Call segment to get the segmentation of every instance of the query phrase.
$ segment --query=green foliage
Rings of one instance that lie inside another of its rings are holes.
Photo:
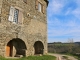
[[[48,55],[45,55],[41,56],[32,56],[26,57],[15,59],[16,58],[12,59],[8,58],[0,57],[0,60],[56,60],[56,57]]]
[[[66,56],[62,56],[63,58],[68,59],[68,57]]]
[[[73,56],[79,60],[80,60],[80,55],[73,54],[72,56]]]
[[[72,56],[79,60],[80,60],[80,55],[75,54],[65,53],[67,55]]]
[[[55,43],[48,45],[48,52],[53,53],[68,53],[73,54],[80,53],[80,47],[79,49],[80,45],[80,44],[70,43]]]

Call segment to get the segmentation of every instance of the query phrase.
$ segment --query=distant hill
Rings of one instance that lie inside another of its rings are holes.
[[[80,44],[80,42],[76,42],[74,43]]]
[[[80,42],[67,43],[55,42],[51,43],[48,43],[48,52],[53,53],[72,53],[73,54],[80,53],[80,47],[79,49],[80,45]]]

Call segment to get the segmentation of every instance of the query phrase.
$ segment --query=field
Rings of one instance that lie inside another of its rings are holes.
[[[42,56],[32,56],[20,58],[13,58],[15,59],[8,58],[0,57],[0,60],[56,60],[56,57],[48,55],[44,55]]]

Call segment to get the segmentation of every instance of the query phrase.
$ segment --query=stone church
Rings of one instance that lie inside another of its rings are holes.
[[[47,18],[47,14],[46,10],[48,5],[48,1],[46,0],[0,0],[0,56],[9,57],[16,57],[21,55],[22,56],[28,56],[38,54],[46,54],[47,52],[47,20],[46,16]]]

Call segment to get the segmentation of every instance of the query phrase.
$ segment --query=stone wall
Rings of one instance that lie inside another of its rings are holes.
[[[19,38],[23,40],[26,44],[27,50],[26,49],[26,54],[27,56],[32,55],[34,55],[34,43],[37,41],[41,41],[43,43],[44,47],[44,54],[48,53],[47,52],[47,25],[46,12],[46,8],[47,6],[45,1],[41,0],[39,0],[40,2],[44,4],[44,10],[45,10],[44,14],[40,12],[35,9],[35,0],[27,0],[27,3],[24,3],[23,0],[4,0],[0,0],[0,7],[1,17],[0,21],[1,19],[0,26],[0,53],[1,51],[0,55],[5,56],[6,56],[6,49],[5,51],[7,43],[14,38]],[[21,9],[21,10],[23,13],[23,23],[21,24],[15,24],[9,21],[8,22],[10,8],[11,6]],[[2,5],[1,6],[1,1],[2,1]]]
[[[0,14],[1,14],[2,2],[2,0],[0,0]]]

